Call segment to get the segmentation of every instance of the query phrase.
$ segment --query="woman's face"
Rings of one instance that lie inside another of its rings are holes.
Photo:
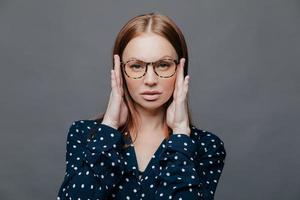
[[[148,66],[147,73],[142,77],[138,79],[134,79],[127,77],[124,72],[124,75],[128,90],[134,102],[136,107],[141,107],[148,110],[152,110],[160,108],[165,104],[172,95],[174,90],[175,83],[176,77],[176,73],[172,76],[168,78],[161,78],[155,74],[153,66],[150,63]],[[174,48],[168,40],[156,34],[152,33],[146,33],[134,38],[128,43],[123,52],[122,58],[122,62],[126,63],[125,62],[132,58],[140,60],[147,62],[153,62],[161,59],[162,58],[169,58],[173,59],[178,60],[177,54]],[[143,95],[142,93],[146,91],[158,91],[162,93],[155,95]]]

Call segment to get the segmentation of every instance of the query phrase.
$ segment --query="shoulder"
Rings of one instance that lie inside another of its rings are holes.
[[[82,132],[90,130],[91,128],[98,124],[95,120],[83,119],[79,119],[81,120],[76,120],[72,122],[69,129],[75,129],[76,133],[77,132],[81,131]]]
[[[68,130],[67,139],[70,143],[70,141],[74,141],[78,143],[84,142],[87,136],[94,127],[98,124],[95,120],[81,119],[80,120],[76,120],[70,123]]]
[[[224,143],[222,139],[215,133],[205,130],[198,128],[195,126],[191,126],[191,136],[190,134],[191,139],[193,139],[197,145],[197,152],[202,155],[205,154],[211,156],[214,154],[216,154],[225,158],[226,154]]]

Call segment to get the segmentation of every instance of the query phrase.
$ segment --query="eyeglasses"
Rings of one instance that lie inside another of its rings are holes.
[[[140,60],[134,59],[132,59],[124,63],[122,61],[121,64],[125,71],[125,73],[129,78],[138,79],[142,77],[146,74],[148,67],[149,63],[153,66],[155,74],[160,77],[163,78],[167,78],[171,77],[175,74],[177,67],[178,61],[173,59],[171,59],[165,58],[167,59],[163,59],[153,62],[145,62]]]

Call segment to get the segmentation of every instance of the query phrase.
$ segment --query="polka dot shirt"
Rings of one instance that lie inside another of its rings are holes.
[[[69,199],[70,200],[101,200],[105,199],[134,200],[150,200],[158,199],[165,200],[169,199],[184,200],[199,199],[206,200],[213,199],[220,176],[223,169],[226,153],[222,140],[213,133],[198,129],[192,126],[190,136],[183,134],[171,134],[169,138],[163,140],[149,162],[144,172],[139,172],[135,151],[131,139],[127,139],[117,130],[109,126],[99,123],[94,120],[79,120],[73,122],[68,130],[66,146],[66,170],[64,179],[59,189],[58,193],[57,200]],[[91,129],[96,129],[96,134],[92,137],[88,137]],[[128,148],[123,148],[124,144],[128,144]]]

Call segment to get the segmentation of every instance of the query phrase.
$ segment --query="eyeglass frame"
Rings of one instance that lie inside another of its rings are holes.
[[[147,62],[137,59],[131,59],[125,62],[121,61],[120,63],[124,69],[124,71],[127,76],[128,77],[134,79],[139,79],[146,75],[148,69],[148,65],[151,64],[155,73],[158,77],[164,78],[168,78],[172,77],[176,73],[177,67],[177,65],[180,63],[175,59],[167,58],[163,58],[165,59],[161,59],[153,62]],[[141,76],[136,78],[132,77],[130,77],[127,73],[125,69],[125,65],[129,62],[132,61],[136,61],[134,60],[140,61],[145,64],[146,64],[146,68],[144,74]],[[174,73],[170,76],[162,76],[158,75],[154,66],[154,64],[160,61],[164,61],[162,60],[170,60],[174,62],[175,64],[175,69]]]

